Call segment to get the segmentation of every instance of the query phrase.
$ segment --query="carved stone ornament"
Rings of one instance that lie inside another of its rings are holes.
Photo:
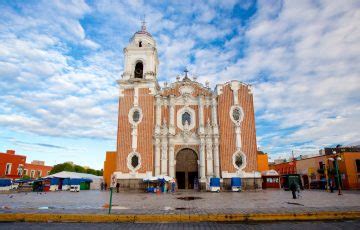
[[[185,86],[181,86],[179,89],[181,95],[187,95],[185,94],[191,95],[194,91],[193,87],[186,85]]]
[[[230,119],[231,119],[234,124],[235,122],[235,125],[241,125],[239,124],[243,121],[244,115],[244,113],[242,107],[235,105],[233,106],[232,106],[229,112]]]

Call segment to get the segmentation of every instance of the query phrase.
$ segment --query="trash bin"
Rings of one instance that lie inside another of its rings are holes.
[[[215,178],[210,178],[210,191],[213,192],[220,192],[220,178],[217,178],[213,177]]]
[[[231,179],[231,185],[232,191],[236,191],[237,192],[241,191],[241,178],[239,177],[234,177],[232,178]]]

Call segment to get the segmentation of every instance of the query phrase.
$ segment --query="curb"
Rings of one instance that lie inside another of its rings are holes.
[[[360,211],[351,211],[346,212],[318,212],[296,213],[284,213],[280,214],[268,213],[261,214],[257,213],[251,214],[177,214],[113,214],[109,215],[101,214],[53,214],[39,213],[35,214],[27,213],[16,213],[0,214],[0,222],[86,222],[90,223],[107,222],[135,222],[139,223],[166,222],[243,222],[278,221],[294,221],[337,220],[360,219]]]

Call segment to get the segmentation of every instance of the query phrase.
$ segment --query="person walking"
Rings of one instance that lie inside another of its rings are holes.
[[[293,199],[296,199],[296,193],[297,187],[295,183],[296,182],[292,182],[290,185],[290,189],[292,192]]]
[[[104,189],[106,192],[107,188],[107,183],[105,181],[104,185]]]
[[[116,184],[116,190],[118,194],[119,192],[120,185],[118,181]]]
[[[330,180],[330,190],[332,194],[334,191],[334,186],[335,188],[334,183],[334,181],[332,177]]]
[[[296,183],[296,192],[297,198],[300,198],[300,185]]]
[[[176,184],[175,179],[174,179],[171,184],[171,192],[174,193],[175,191]]]

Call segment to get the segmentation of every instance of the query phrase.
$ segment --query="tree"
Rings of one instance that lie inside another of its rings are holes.
[[[54,174],[59,172],[66,171],[72,172],[75,171],[74,166],[74,165],[68,162],[64,162],[66,163],[63,163],[55,165],[54,166],[50,172],[50,174]]]
[[[63,163],[54,165],[51,171],[50,170],[50,175],[53,174],[64,171],[72,172],[85,173],[91,174],[99,176],[102,176],[103,174],[102,170],[97,170],[89,168],[85,169],[84,167],[79,165],[75,165],[69,162],[65,162]]]
[[[83,167],[79,165],[75,165],[74,168],[75,172],[84,173],[86,173],[86,169]]]

